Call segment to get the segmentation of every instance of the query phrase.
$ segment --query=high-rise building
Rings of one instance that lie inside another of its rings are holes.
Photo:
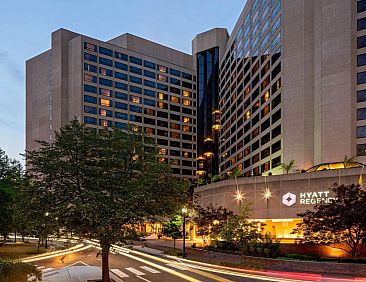
[[[52,48],[27,62],[27,149],[34,149],[36,139],[52,140],[53,132],[75,116],[90,126],[98,128],[112,126],[141,130],[155,138],[161,152],[161,161],[172,161],[174,174],[191,178],[196,175],[225,174],[239,168],[245,176],[283,173],[280,164],[294,160],[297,169],[305,170],[317,164],[338,162],[356,155],[358,161],[366,161],[366,22],[366,0],[248,0],[230,36],[225,28],[215,28],[197,35],[192,41],[192,56],[132,35],[126,34],[105,42],[61,29],[52,34]]]
[[[75,117],[89,126],[97,128],[114,127],[125,129],[129,127],[135,131],[141,131],[155,139],[159,149],[159,160],[163,162],[171,162],[174,175],[190,178],[194,177],[196,170],[196,77],[193,65],[192,56],[129,34],[125,34],[106,42],[61,29],[52,34],[52,44],[51,49],[27,61],[26,68],[27,76],[26,97],[26,149],[31,150],[37,147],[36,140],[44,140],[53,141],[55,131]]]

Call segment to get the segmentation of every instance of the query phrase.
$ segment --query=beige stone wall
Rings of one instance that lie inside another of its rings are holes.
[[[276,176],[239,178],[236,180],[227,180],[199,187],[194,190],[197,197],[198,204],[205,206],[212,203],[215,206],[223,206],[235,212],[239,210],[240,204],[235,197],[237,189],[246,197],[242,204],[250,203],[252,209],[253,209],[251,217],[254,219],[289,219],[298,218],[297,214],[301,213],[308,209],[312,209],[313,204],[300,204],[301,197],[301,193],[317,193],[322,192],[321,197],[336,183],[347,184],[357,184],[362,168],[356,168],[352,169],[347,169],[322,171],[311,173],[300,173]],[[296,201],[293,205],[289,206],[282,203],[283,196],[288,193],[296,194]],[[271,195],[267,202],[264,196],[266,189],[270,189]],[[307,194],[305,200],[314,198],[313,195]],[[366,179],[366,175],[364,173],[362,178]],[[327,195],[331,198],[331,194]]]

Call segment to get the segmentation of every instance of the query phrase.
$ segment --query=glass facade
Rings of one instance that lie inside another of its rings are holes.
[[[219,48],[217,47],[197,54],[197,88],[198,92],[197,107],[198,114],[197,119],[198,120],[197,127],[197,174],[201,176],[211,174],[215,175],[219,173],[219,148],[218,144],[219,140],[220,118],[220,114],[218,102],[219,92],[218,93],[219,73]]]

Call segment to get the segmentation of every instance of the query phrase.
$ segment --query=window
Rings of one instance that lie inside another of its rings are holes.
[[[119,112],[115,112],[115,118],[126,120],[128,119],[128,114]]]
[[[366,18],[360,18],[362,19],[358,19],[357,22],[357,31],[360,31],[366,29]]]
[[[144,76],[145,76],[155,79],[156,77],[155,73],[147,70],[144,70]]]
[[[115,51],[115,58],[126,61],[128,60],[128,56],[125,54]]]
[[[361,72],[357,74],[357,84],[361,84],[366,83],[366,72]]]
[[[277,143],[272,144],[272,154],[280,150],[281,150],[281,140],[279,141],[275,142]]]
[[[130,91],[135,93],[142,94],[142,88],[141,87],[137,87],[132,85],[130,85]]]
[[[137,74],[142,75],[142,69],[138,68],[139,67],[130,66],[130,72]]]
[[[138,65],[142,65],[142,59],[131,56],[130,57],[130,62]]]
[[[163,82],[167,82],[168,80],[167,76],[160,74],[158,74],[158,80]]]
[[[357,4],[357,13],[360,13],[366,11],[366,0],[360,0],[362,1],[358,1]]]
[[[158,94],[158,98],[162,100],[167,100],[168,99],[168,95],[160,92]]]
[[[366,118],[366,108],[359,108],[361,109],[357,109],[357,120],[365,120]]]
[[[157,88],[164,91],[168,91],[168,86],[160,83],[157,83]]]
[[[84,53],[84,60],[85,60],[93,62],[97,62],[97,56],[87,53]]]
[[[104,55],[111,56],[112,58],[113,54],[113,51],[109,49],[103,47],[99,47],[99,53]]]
[[[180,125],[176,123],[172,123],[171,121],[170,126],[170,128],[173,129],[180,130]]]
[[[101,57],[99,57],[99,64],[107,65],[108,66],[113,67],[113,61],[109,59]]]
[[[87,124],[92,124],[96,125],[97,123],[97,122],[96,118],[85,116],[84,119],[84,123]]]
[[[171,95],[171,100],[170,98],[171,102],[176,103],[180,103],[180,99],[178,97],[172,96]]]
[[[160,111],[158,111],[157,114],[158,117],[162,118],[166,118],[167,119],[168,117],[168,113]]]
[[[144,60],[144,67],[151,68],[152,69],[156,69],[156,64],[152,62]]]
[[[132,105],[130,105],[130,110],[131,112],[142,113],[142,108],[138,106]]]
[[[142,117],[133,115],[130,115],[130,121],[138,122],[142,122]]]
[[[360,54],[362,55],[358,55],[357,58],[357,66],[362,66],[366,65],[366,54]]]
[[[99,77],[99,84],[106,86],[112,87],[113,85],[112,80],[107,79]]]
[[[144,80],[144,86],[151,87],[151,88],[155,88],[156,86],[155,82],[153,81],[148,80]]]
[[[360,36],[362,37],[358,37],[357,40],[357,47],[358,49],[366,47],[366,36]]]
[[[272,115],[272,124],[273,124],[278,121],[281,117],[281,110],[280,108],[277,112]]]
[[[181,76],[181,72],[177,70],[171,68],[170,70],[170,74],[176,76],[180,77]]]
[[[158,107],[161,109],[168,109],[168,104],[167,104],[163,102],[158,102]]]
[[[180,95],[180,89],[170,86],[170,92],[176,94]]]
[[[121,99],[124,100],[128,100],[128,94],[120,92],[115,91],[115,98]]]
[[[153,100],[148,99],[144,98],[144,105],[153,106],[155,106],[155,101]]]
[[[180,80],[174,78],[170,78],[170,83],[175,85],[180,86]]]
[[[132,82],[138,84],[142,84],[142,79],[138,77],[132,76],[130,74],[130,82]]]
[[[121,89],[124,90],[126,90],[127,92],[128,88],[127,84],[115,81],[115,88]]]
[[[358,144],[357,147],[357,156],[366,156],[366,144]]]
[[[158,66],[158,71],[163,73],[167,73],[167,67],[159,65]]]
[[[112,112],[111,110],[101,109],[100,107],[99,112],[99,113],[101,116],[112,117]]]
[[[170,105],[170,110],[173,111],[180,112],[180,107],[175,105]]]
[[[115,108],[119,109],[126,110],[128,109],[128,105],[124,103],[119,102],[115,102]]]
[[[273,139],[280,135],[281,133],[281,125],[278,126],[272,130],[272,139]]]
[[[97,109],[94,107],[88,106],[84,106],[84,112],[86,113],[93,114],[97,114]]]
[[[97,87],[85,84],[84,85],[84,91],[86,92],[95,93],[96,95],[97,91]]]
[[[177,132],[170,132],[170,136],[171,138],[180,139],[180,134]]]
[[[99,74],[100,74],[104,76],[108,76],[113,77],[113,71],[109,69],[99,67]]]
[[[144,89],[144,95],[151,97],[155,97],[156,93],[156,92],[149,89]]]
[[[185,123],[191,123],[191,118],[187,117],[182,117],[182,121]]]
[[[155,110],[147,108],[144,108],[144,114],[148,115],[155,116]]]
[[[101,88],[99,88],[99,94],[103,96],[111,97],[112,95],[112,91],[107,89]]]
[[[183,131],[186,132],[192,132],[192,127],[187,125],[183,125],[182,128]]]
[[[128,71],[128,66],[126,64],[118,62],[115,62],[115,68],[126,71]]]
[[[192,80],[192,75],[184,72],[182,72],[182,76],[183,78],[188,80]]]
[[[168,128],[168,122],[159,120],[157,120],[157,126]]]
[[[84,63],[84,70],[87,71],[96,73],[97,71],[97,67],[95,66],[90,64]]]
[[[191,104],[191,101],[187,99],[183,99],[182,103],[183,101],[183,105],[188,106],[192,105]]]
[[[95,97],[90,96],[86,95],[84,95],[84,102],[96,104],[97,102],[97,98]]]
[[[184,81],[182,81],[182,87],[183,87],[187,88],[192,89],[192,84]]]
[[[95,52],[97,51],[97,46],[93,44],[86,42],[84,42],[84,49]]]
[[[366,90],[359,90],[361,91],[357,91],[357,102],[365,102],[366,100]]]
[[[358,127],[357,128],[357,138],[366,138],[366,126],[360,126]]]
[[[97,81],[97,80],[96,76],[95,76],[88,74],[84,74],[84,81],[94,83],[98,82]]]
[[[99,103],[101,106],[105,106],[110,107],[111,105],[111,100],[100,98],[99,101]]]
[[[141,104],[141,98],[136,96],[132,96],[131,94],[130,99],[131,102]]]
[[[186,90],[183,90],[183,96],[186,97],[191,97],[191,92]]]
[[[128,125],[124,123],[119,122],[115,122],[115,126],[120,129],[127,129],[128,127]]]

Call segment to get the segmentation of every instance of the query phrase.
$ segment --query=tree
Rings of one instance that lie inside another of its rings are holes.
[[[290,162],[286,164],[287,163],[282,163],[281,162],[280,167],[286,171],[286,174],[290,174],[288,173],[296,167],[295,164],[295,160],[291,160]]]
[[[341,247],[336,247],[349,253],[354,258],[360,257],[365,248],[366,244],[366,192],[360,186],[352,185],[343,185],[339,186],[335,185],[331,190],[334,194],[335,199],[330,202],[323,202],[315,206],[315,211],[308,210],[304,213],[298,215],[303,218],[303,222],[298,224],[293,233],[302,234],[304,238],[299,238],[300,243],[311,243],[331,246],[338,243],[346,244],[349,248]]]
[[[205,238],[205,237],[209,237],[211,239],[216,239],[220,234],[222,228],[229,218],[233,213],[233,212],[221,206],[215,207],[211,204],[206,207],[196,206],[196,214],[194,220],[197,225],[198,225],[198,229],[197,233]]]
[[[109,252],[111,245],[123,238],[126,230],[130,230],[131,226],[143,222],[145,217],[157,215],[168,216],[174,213],[177,207],[181,206],[186,197],[187,182],[172,177],[171,169],[168,164],[158,162],[157,150],[155,146],[147,142],[142,134],[115,129],[99,131],[88,128],[74,120],[55,133],[55,141],[51,143],[42,141],[38,150],[27,152],[33,184],[38,193],[48,193],[48,198],[53,204],[48,212],[58,218],[59,226],[80,236],[99,240],[102,250],[102,281],[109,281]]]
[[[196,180],[197,187],[201,186],[199,185],[204,185],[206,182],[203,178],[197,177]]]
[[[235,179],[241,175],[241,171],[238,167],[234,169],[229,175],[229,179]]]
[[[251,209],[250,209],[249,205],[245,205],[241,207],[241,208],[238,214],[230,216],[226,224],[224,224],[222,229],[220,233],[221,238],[226,241],[238,245],[241,250],[246,246],[250,244],[259,242],[263,240],[261,233],[262,229],[258,229],[257,222],[249,221]]]
[[[4,242],[5,244],[6,238],[13,228],[14,219],[13,216],[13,209],[15,197],[15,189],[22,177],[22,168],[19,162],[15,160],[10,159],[0,147],[0,216],[0,233],[4,238]]]
[[[210,173],[209,175],[208,173],[208,178],[210,179],[210,183],[213,183],[218,181],[222,178],[221,177],[220,175],[214,175]]]
[[[0,258],[0,282],[17,282],[36,281],[40,281],[42,278],[42,272],[33,265],[31,264],[18,261],[13,261],[7,258]]]
[[[174,243],[174,252],[176,248],[176,239],[182,237],[182,231],[180,230],[180,226],[181,226],[183,222],[181,216],[177,216],[175,217],[169,221],[163,224],[163,228],[162,232],[166,237],[170,237],[173,239]]]

